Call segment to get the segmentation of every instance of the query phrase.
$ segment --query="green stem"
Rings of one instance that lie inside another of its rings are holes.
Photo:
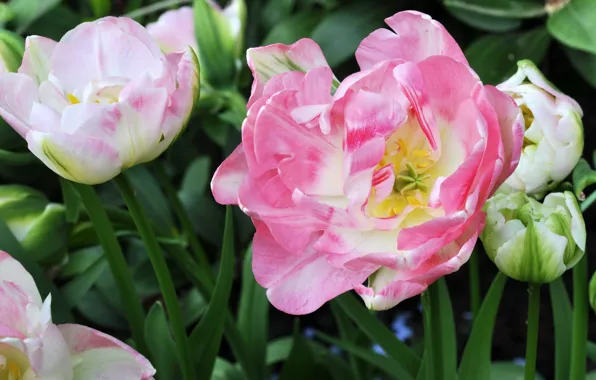
[[[179,353],[184,379],[189,380],[195,380],[195,369],[192,361],[188,339],[183,322],[182,315],[174,284],[161,249],[157,240],[154,232],[149,224],[149,220],[127,178],[122,174],[113,179],[120,192],[127,206],[142,239],[155,272],[169,317],[172,331]]]
[[[135,289],[131,273],[104,207],[97,194],[92,186],[76,183],[72,183],[78,192],[90,218],[104,252],[104,255],[111,269],[114,279],[119,290],[123,309],[129,323],[132,334],[137,350],[148,358],[149,352],[144,339],[144,328],[145,314],[140,300]]]
[[[478,259],[479,251],[474,250],[468,262],[469,273],[470,291],[470,303],[473,319],[475,319],[480,308],[481,300],[480,290],[479,269],[479,263]]]
[[[535,378],[538,337],[539,323],[540,299],[540,285],[530,283],[528,287],[529,299],[528,305],[527,332],[525,368],[525,380],[534,380]]]
[[[573,317],[571,355],[570,374],[570,379],[579,380],[585,379],[586,373],[586,356],[588,313],[588,278],[587,255],[584,255],[581,260],[577,263],[573,269]]]
[[[209,282],[213,283],[215,279],[212,272],[209,268],[211,268],[207,255],[200,242],[195,231],[192,223],[187,213],[182,204],[174,187],[171,183],[166,173],[162,163],[158,160],[154,161],[154,166],[157,177],[164,190],[169,201],[172,206],[181,225],[183,233],[188,240],[191,250],[197,262],[200,273],[208,278]]]

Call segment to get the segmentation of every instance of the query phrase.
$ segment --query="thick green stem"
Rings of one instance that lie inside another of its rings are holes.
[[[181,202],[175,189],[171,183],[165,171],[162,163],[157,160],[154,162],[154,166],[157,177],[167,196],[181,225],[183,233],[188,240],[189,245],[197,263],[198,263],[201,275],[207,276],[209,282],[214,283],[215,279],[211,270],[210,269],[210,264],[207,255],[200,242],[196,234],[192,223],[188,215]]]
[[[577,263],[573,269],[573,323],[571,352],[570,379],[577,380],[583,380],[586,376],[586,355],[588,315],[588,278],[587,255],[584,254],[581,260]]]
[[[528,307],[527,330],[526,350],[525,367],[525,380],[535,380],[538,338],[539,322],[540,300],[540,284],[529,284],[528,288],[529,298]]]
[[[144,355],[149,358],[149,354],[144,338],[144,328],[145,314],[140,300],[135,289],[131,273],[104,207],[92,186],[77,183],[73,183],[78,192],[90,218],[104,252],[104,256],[108,262],[118,289],[119,289],[122,306],[129,323],[132,334],[137,350]]]
[[[474,250],[468,262],[469,275],[470,291],[470,303],[472,315],[474,319],[475,319],[480,308],[481,300],[480,290],[479,271],[478,251]]]
[[[174,284],[162,251],[156,238],[156,236],[150,225],[149,220],[134,192],[129,182],[123,173],[114,179],[114,181],[120,192],[125,202],[143,241],[157,278],[164,302],[169,316],[170,324],[179,354],[184,379],[189,380],[195,380],[195,370],[191,356],[188,338],[185,329],[181,311]]]

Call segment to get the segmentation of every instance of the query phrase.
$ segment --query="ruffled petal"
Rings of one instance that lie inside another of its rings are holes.
[[[26,295],[30,302],[40,307],[42,304],[42,299],[35,283],[32,277],[21,264],[7,253],[0,250],[0,281],[7,283],[12,283]],[[0,320],[4,321],[4,319],[0,319]]]
[[[34,103],[38,101],[38,91],[34,80],[25,74],[9,73],[0,76],[0,114],[5,121],[17,132],[24,138],[31,127],[28,123],[30,113]]]
[[[238,204],[238,193],[241,185],[248,172],[248,168],[242,143],[234,151],[217,169],[212,179],[211,186],[212,192],[216,201],[221,204]]]
[[[52,56],[57,42],[48,38],[37,36],[27,36],[25,43],[25,50],[22,63],[18,71],[20,73],[26,74],[36,81],[38,85],[47,79],[51,69],[50,65]]]

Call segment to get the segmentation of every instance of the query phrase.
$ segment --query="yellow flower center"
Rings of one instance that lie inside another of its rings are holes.
[[[427,140],[417,125],[404,125],[387,140],[384,156],[377,166],[377,170],[390,164],[395,176],[395,180],[392,193],[384,199],[377,200],[374,190],[369,203],[368,211],[371,216],[380,218],[393,217],[403,212],[407,206],[422,207],[427,206],[429,192],[434,181],[434,176],[429,173],[435,162]]]
[[[28,358],[19,350],[9,345],[4,344],[0,344],[0,380],[20,380],[25,378],[26,373],[30,370],[30,366]]]
[[[531,110],[524,104],[523,103],[520,107],[521,112],[524,119],[524,125],[526,131],[532,124],[534,120],[534,116]],[[524,148],[530,145],[535,145],[535,143],[529,139],[525,137],[524,138],[523,143],[523,147],[521,148]]]
[[[77,97],[72,94],[68,93],[70,94],[67,94],[67,98],[70,103],[74,105],[75,104],[79,104],[80,102],[80,101]]]

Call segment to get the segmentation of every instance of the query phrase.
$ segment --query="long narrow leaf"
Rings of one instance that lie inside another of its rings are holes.
[[[459,380],[466,380],[490,379],[491,369],[491,350],[494,327],[496,316],[500,302],[501,296],[507,280],[506,276],[499,272],[493,281],[488,291],[473,325],[471,333],[466,344],[459,369]]]
[[[234,232],[231,208],[229,206],[226,211],[226,218],[222,248],[222,255],[218,277],[214,292],[207,311],[205,315],[192,333],[190,339],[190,344],[195,350],[198,359],[198,379],[210,379],[221,341],[228,303],[232,287],[233,277],[234,253]]]
[[[426,368],[426,379],[439,380],[441,379],[450,380],[457,378],[457,348],[455,332],[455,325],[453,317],[453,312],[448,290],[444,278],[441,278],[430,286],[422,296],[425,326]]]
[[[570,362],[572,326],[572,310],[570,301],[562,278],[559,278],[549,284],[554,323],[555,337],[555,380],[567,380],[569,375],[570,367]]]
[[[358,357],[364,361],[384,372],[391,378],[401,380],[414,379],[403,367],[390,358],[377,354],[371,350],[367,350],[348,341],[340,340],[319,332],[315,334],[321,339],[331,344],[333,344]]]
[[[153,358],[153,362],[161,378],[168,379],[172,379],[181,378],[182,373],[180,369],[178,357],[174,341],[170,332],[169,325],[163,306],[160,302],[156,302],[151,308],[146,318],[144,331],[147,344]]]
[[[348,293],[336,298],[336,302],[341,308],[368,337],[384,349],[387,355],[397,363],[410,378],[415,378],[420,366],[420,358],[404,343],[398,340],[393,333],[383,324],[379,321],[359,302],[355,299],[353,295]]]
[[[349,320],[349,319],[343,310],[333,301],[330,303],[332,312],[335,318],[337,324],[341,339],[345,341],[352,341],[354,330],[353,332],[354,327]],[[354,377],[358,379],[362,379],[356,358],[350,353],[348,353],[348,358]]]
[[[594,362],[596,362],[596,343],[589,341],[587,343],[587,355],[590,360]]]
[[[289,355],[288,359],[284,362],[279,379],[281,380],[302,379],[306,379],[315,378],[317,373],[316,368],[316,359],[313,351],[303,335],[301,334],[297,323],[296,324],[292,348]]]
[[[265,378],[265,351],[268,337],[269,315],[269,302],[266,296],[265,289],[260,286],[256,281],[252,269],[252,248],[250,248],[245,256],[242,283],[242,291],[240,301],[238,319],[238,327],[245,342],[249,342],[251,346],[250,355],[250,359],[255,365],[258,372],[259,378]]]

